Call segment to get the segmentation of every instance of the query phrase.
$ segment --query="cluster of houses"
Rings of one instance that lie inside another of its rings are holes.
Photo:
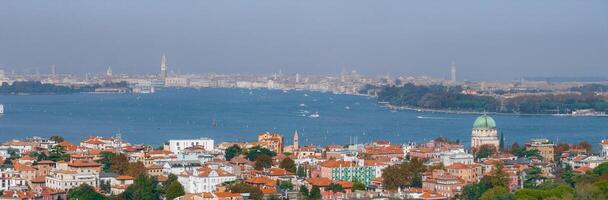
[[[101,156],[103,152],[121,153],[128,157],[129,162],[141,162],[145,167],[145,172],[162,182],[172,174],[177,176],[177,181],[183,186],[186,193],[180,200],[209,199],[250,199],[250,193],[232,193],[226,188],[225,183],[240,182],[259,188],[266,197],[300,198],[298,189],[306,187],[309,191],[318,187],[323,199],[340,199],[386,197],[421,199],[448,199],[460,193],[465,185],[475,183],[493,171],[496,166],[502,166],[508,177],[508,188],[513,191],[523,187],[523,181],[531,168],[540,169],[541,175],[550,178],[554,176],[555,168],[569,165],[578,173],[585,173],[602,163],[608,161],[608,140],[600,141],[601,153],[596,155],[583,149],[573,147],[557,156],[554,143],[544,139],[533,139],[524,146],[529,150],[538,150],[540,157],[520,157],[501,151],[479,160],[461,144],[438,140],[434,140],[420,144],[393,144],[388,141],[377,141],[365,144],[314,146],[299,146],[298,132],[294,132],[292,145],[284,145],[284,135],[265,132],[259,134],[256,142],[226,142],[216,145],[213,139],[204,138],[170,140],[164,143],[163,150],[156,150],[146,145],[133,145],[117,137],[88,137],[75,144],[65,141],[60,142],[40,137],[31,137],[22,141],[16,140],[8,141],[0,145],[0,178],[1,199],[66,199],[69,190],[84,184],[95,187],[103,195],[121,194],[134,182],[135,176],[102,172]],[[399,188],[395,190],[386,189],[382,174],[385,168],[413,159],[420,159],[431,169],[422,174],[421,187]],[[225,150],[235,145],[244,149],[260,146],[276,152],[271,166],[256,170],[255,163],[243,155],[237,155],[229,160],[225,160]],[[50,155],[59,147],[70,159],[52,161],[35,157],[37,152]],[[285,159],[292,159],[297,171],[280,168],[280,163]],[[480,145],[495,144],[487,135],[477,141]],[[110,184],[110,191],[100,190],[102,184]],[[290,183],[290,188],[279,187],[284,182]],[[336,191],[331,188],[338,184],[342,190]],[[473,130],[482,134],[493,133]],[[355,186],[363,184],[363,188]]]

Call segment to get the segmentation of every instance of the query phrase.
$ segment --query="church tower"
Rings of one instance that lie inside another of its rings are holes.
[[[296,151],[299,149],[299,139],[297,130],[296,129],[293,137],[293,150]]]
[[[486,114],[480,116],[475,120],[472,131],[471,142],[471,149],[477,149],[483,145],[490,145],[494,146],[498,151],[499,147],[499,140],[497,132],[496,125],[494,119]]]
[[[160,73],[160,77],[163,82],[166,81],[168,68],[167,61],[165,54],[163,54],[161,58]]]

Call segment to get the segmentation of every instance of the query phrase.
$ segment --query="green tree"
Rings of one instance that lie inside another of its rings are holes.
[[[304,199],[308,198],[309,194],[309,191],[307,187],[303,185],[301,185],[299,191],[300,195],[301,194],[303,198]]]
[[[288,157],[284,159],[283,159],[280,164],[279,167],[286,170],[287,171],[294,173],[296,173],[296,166],[295,161]]]
[[[516,142],[512,144],[510,150],[509,148],[509,153],[514,154],[512,155],[516,155],[518,151],[520,151],[521,148],[520,145]]]
[[[261,156],[257,156],[255,160],[254,167],[257,170],[262,170],[268,168],[270,168],[272,165],[272,158],[267,155],[259,155]]]
[[[54,135],[49,138],[49,139],[57,143],[61,143],[61,142],[65,141],[63,137],[56,135]]]
[[[296,173],[299,178],[306,178],[307,176],[306,170],[304,166],[300,165],[299,167],[298,165],[297,171]]]
[[[506,173],[503,169],[504,165],[502,162],[497,162],[494,166],[494,168],[491,173],[490,178],[490,180],[492,187],[501,187],[508,188],[508,178]]]
[[[524,188],[535,188],[547,178],[542,176],[541,175],[541,169],[537,167],[530,167],[524,181]]]
[[[293,188],[293,183],[289,181],[288,181],[284,180],[286,181],[281,181],[279,185],[280,188],[284,190],[292,190]]]
[[[69,191],[67,195],[68,199],[71,200],[105,200],[108,198],[96,192],[94,187],[90,186],[86,184],[83,184],[79,186],[70,190]]]
[[[307,199],[312,200],[319,200],[323,197],[322,196],[321,192],[319,188],[315,186],[314,185],[310,192]]]
[[[490,189],[483,193],[483,194],[480,198],[480,200],[508,200],[513,199],[513,195],[509,193],[509,191],[504,187],[499,186]]]
[[[258,156],[265,155],[272,158],[272,157],[276,156],[276,153],[269,149],[258,146],[255,147],[250,149],[249,149],[247,153],[247,159],[251,161],[255,161],[255,160]]]
[[[414,187],[421,187],[421,181],[422,173],[426,171],[426,167],[421,159],[414,158],[408,162],[404,162],[400,164],[390,166],[384,169],[382,175],[384,187],[390,190],[395,190],[399,188],[403,188],[411,186]]]
[[[492,145],[481,145],[475,152],[475,159],[479,160],[480,159],[487,158],[496,153],[496,148]]]
[[[70,157],[70,155],[66,153],[66,152],[63,146],[57,145],[53,146],[49,152],[47,159],[54,161],[69,161]]]
[[[481,198],[481,197],[490,187],[489,181],[485,178],[480,181],[480,182],[472,184],[466,185],[463,189],[461,196],[463,200],[477,200]]]
[[[603,176],[604,174],[608,174],[608,162],[604,162],[596,167],[592,170],[592,174],[596,176]]]
[[[358,191],[357,190],[363,191],[367,190],[367,188],[365,184],[359,181],[355,181],[353,182],[353,186],[352,190],[354,191]]]
[[[133,184],[128,187],[123,194],[127,200],[161,200],[162,189],[159,185],[155,178],[142,174],[140,174],[135,180]]]
[[[170,185],[174,182],[177,182],[178,177],[177,176],[173,174],[169,174],[166,181],[162,183],[165,191],[167,190]]]
[[[339,184],[335,183],[330,183],[328,187],[326,188],[330,191],[335,192],[344,192],[344,191],[343,187]]]
[[[185,195],[185,192],[183,187],[178,181],[174,181],[168,186],[165,192],[166,196],[166,198],[170,200]]]
[[[575,177],[575,173],[574,175],[572,167],[568,164],[565,165],[564,170],[561,175],[561,179],[569,185],[569,186],[574,187],[575,183],[574,179]]]
[[[111,184],[109,180],[107,181],[100,180],[100,187],[101,191],[102,191],[108,194],[111,192]]]
[[[225,159],[228,161],[237,156],[241,154],[243,150],[237,145],[236,144],[232,146],[227,148],[225,152]]]

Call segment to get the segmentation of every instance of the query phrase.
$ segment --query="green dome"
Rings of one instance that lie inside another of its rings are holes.
[[[496,124],[493,118],[485,114],[481,116],[480,116],[476,119],[474,123],[473,128],[478,129],[494,129],[496,128]]]

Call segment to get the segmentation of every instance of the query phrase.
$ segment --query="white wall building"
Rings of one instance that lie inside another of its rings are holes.
[[[183,185],[186,193],[194,193],[211,192],[215,191],[217,186],[222,184],[222,183],[236,180],[236,176],[225,171],[221,169],[200,168],[191,172],[186,172],[178,175],[178,179],[179,183]]]
[[[46,187],[54,189],[68,190],[72,188],[77,187],[83,184],[87,184],[94,187],[98,187],[98,178],[97,174],[91,173],[79,173],[75,171],[71,170],[58,170],[51,176],[46,177]]]
[[[601,155],[603,158],[608,159],[608,139],[606,140],[602,140],[601,143]]]
[[[440,159],[441,163],[445,166],[447,166],[451,165],[455,163],[459,163],[466,164],[466,165],[473,164],[474,160],[474,156],[471,154],[465,152],[464,149],[456,149],[458,150],[453,150],[442,152],[440,154]]]
[[[197,139],[186,139],[174,140],[170,140],[165,143],[165,150],[168,150],[175,154],[178,154],[183,150],[190,147],[201,146],[203,146],[205,150],[210,151],[214,149],[214,140],[207,138],[201,138]]]

